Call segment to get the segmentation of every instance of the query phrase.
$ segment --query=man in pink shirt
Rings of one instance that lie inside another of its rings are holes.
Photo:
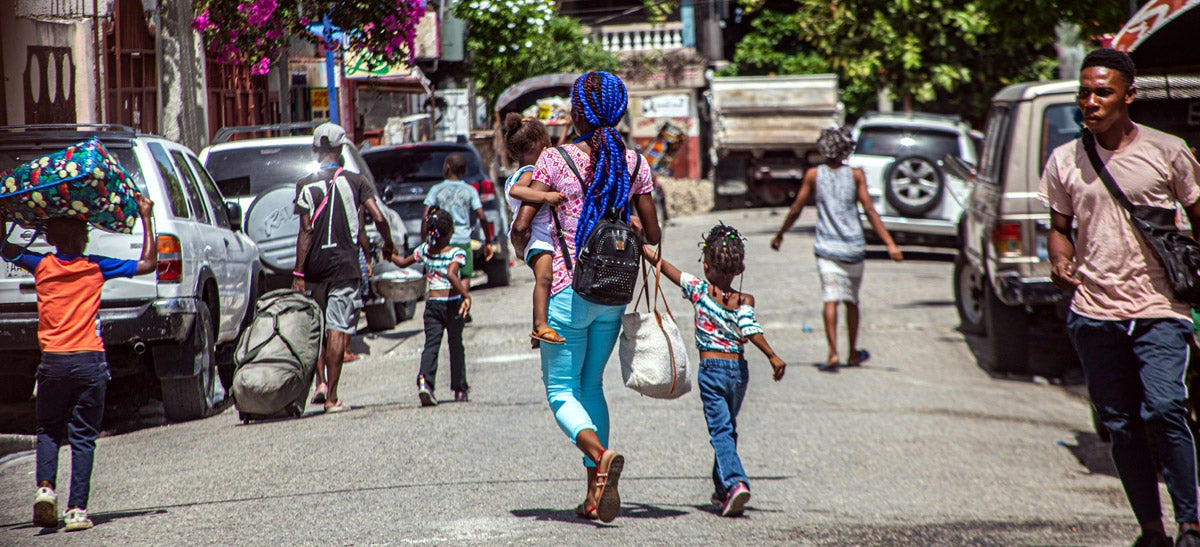
[[[1087,142],[1080,138],[1056,148],[1045,166],[1040,193],[1051,209],[1052,228],[1048,242],[1054,284],[1064,289],[1075,289],[1066,327],[1083,365],[1092,402],[1100,422],[1111,434],[1113,459],[1142,532],[1134,546],[1200,546],[1195,447],[1186,419],[1187,390],[1183,380],[1188,362],[1192,326],[1189,305],[1174,296],[1158,257],[1132,224],[1128,214],[1107,189],[1088,157]],[[1086,129],[1092,133],[1099,159],[1132,204],[1174,209],[1182,203],[1195,232],[1200,226],[1200,166],[1181,139],[1132,122],[1127,106],[1135,100],[1134,66],[1127,54],[1104,48],[1088,55],[1082,64],[1078,101]],[[1164,528],[1157,479],[1160,470],[1171,495],[1178,531],[1174,544]],[[1077,222],[1078,233],[1072,238],[1072,225]]]

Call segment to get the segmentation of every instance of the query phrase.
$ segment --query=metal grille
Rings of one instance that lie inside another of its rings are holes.
[[[1200,99],[1200,74],[1181,74],[1177,75],[1160,75],[1140,76],[1136,78],[1135,82],[1139,99],[1154,100],[1179,99]]]

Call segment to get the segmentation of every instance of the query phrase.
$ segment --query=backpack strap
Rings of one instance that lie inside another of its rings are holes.
[[[318,206],[311,217],[310,222],[315,222],[315,220],[325,208],[333,191],[336,186],[336,181],[342,173],[344,169],[340,166],[335,172],[331,180],[326,184],[326,190],[321,203]]]

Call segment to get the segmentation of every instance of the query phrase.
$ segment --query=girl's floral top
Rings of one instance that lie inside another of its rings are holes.
[[[414,250],[413,255],[424,264],[427,283],[427,290],[431,291],[438,290],[449,290],[453,288],[448,277],[448,270],[451,263],[458,263],[461,269],[466,265],[466,252],[460,247],[448,246],[437,254],[431,254],[428,243],[423,243]]]
[[[695,333],[696,345],[699,350],[739,354],[743,353],[743,347],[746,337],[764,332],[755,317],[755,309],[749,305],[741,305],[735,311],[725,308],[708,294],[709,283],[689,273],[681,272],[680,280],[683,296],[694,304],[695,310]]]

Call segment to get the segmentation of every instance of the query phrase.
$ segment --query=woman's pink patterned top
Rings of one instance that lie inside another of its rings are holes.
[[[583,209],[583,193],[580,181],[575,176],[559,152],[553,148],[546,148],[539,157],[535,166],[534,180],[548,185],[554,191],[564,194],[565,202],[556,208],[556,213],[562,225],[569,253],[575,259],[575,246],[576,226]],[[555,240],[556,250],[553,261],[553,279],[551,295],[555,295],[572,284],[572,273],[567,269],[556,235]],[[649,193],[654,189],[649,166],[643,157],[639,172],[635,174],[631,183],[631,197]],[[572,144],[562,147],[571,156],[582,176],[586,173],[591,161],[591,157]],[[637,164],[637,152],[627,149],[628,168],[631,173]],[[634,211],[631,199],[630,210]],[[552,225],[550,233],[555,233]]]

